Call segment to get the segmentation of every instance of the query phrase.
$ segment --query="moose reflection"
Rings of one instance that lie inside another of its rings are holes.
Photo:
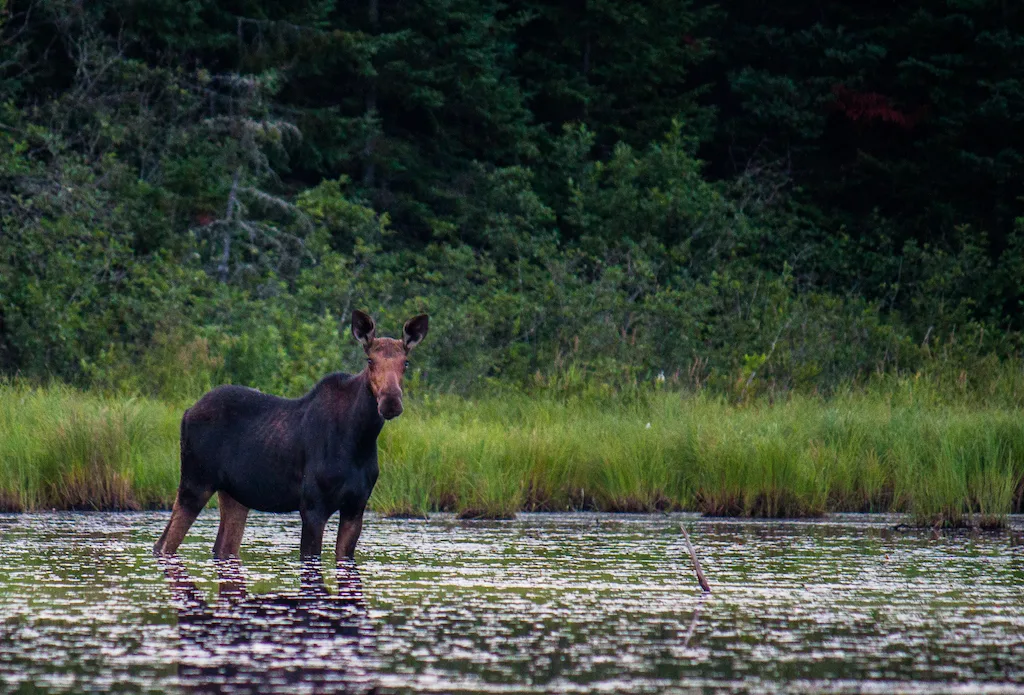
[[[353,563],[341,563],[337,569],[337,592],[332,595],[327,588],[319,559],[303,562],[299,592],[250,595],[238,559],[215,560],[219,584],[217,599],[211,603],[188,574],[180,559],[169,556],[160,560],[178,610],[178,624],[181,644],[177,672],[182,689],[195,693],[376,693],[374,646],[359,575]]]

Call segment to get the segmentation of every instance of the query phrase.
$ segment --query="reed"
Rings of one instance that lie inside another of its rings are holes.
[[[407,404],[406,414],[386,426],[381,437],[381,475],[370,506],[387,515],[423,516],[435,510],[453,511],[467,518],[504,518],[518,511],[593,510],[617,511],[696,510],[711,515],[781,517],[812,516],[832,511],[905,512],[921,525],[1003,524],[1008,513],[1021,511],[1024,492],[1024,411],[1010,403],[992,407],[940,398],[919,384],[896,383],[889,389],[852,390],[827,399],[794,395],[783,402],[734,405],[717,396],[654,391],[633,399],[550,398],[511,393],[480,399],[424,395]],[[130,509],[166,507],[172,502],[177,481],[178,422],[183,407],[145,399],[119,399],[57,386],[37,388],[15,383],[0,386],[0,504],[5,509]]]

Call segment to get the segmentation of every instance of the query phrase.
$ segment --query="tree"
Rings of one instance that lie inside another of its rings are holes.
[[[685,124],[688,134],[707,136],[711,112],[698,102],[702,87],[694,78],[694,70],[710,55],[709,44],[701,36],[714,11],[698,8],[689,0],[646,0],[638,3],[615,0],[582,0],[572,3],[525,2],[517,38],[516,74],[520,77],[532,113],[549,137],[558,138],[565,124],[583,124],[596,135],[596,144],[606,155],[619,140],[639,148],[669,132],[675,119]]]
[[[901,261],[906,243],[957,255],[980,245],[994,264],[1017,261],[1003,255],[1018,247],[1014,221],[1022,214],[1024,83],[1024,8],[996,0],[971,2],[850,3],[830,2],[742,3],[729,5],[730,18],[714,36],[721,48],[717,64],[727,85],[717,138],[704,153],[714,164],[713,174],[730,178],[769,164],[791,176],[801,217],[816,220],[817,228],[797,267],[797,273],[834,289],[852,290],[878,297],[892,294],[894,283],[914,283],[916,270]],[[991,286],[986,270],[966,279],[961,294],[978,298],[976,312],[998,319],[1014,311],[1021,297],[1019,288]]]

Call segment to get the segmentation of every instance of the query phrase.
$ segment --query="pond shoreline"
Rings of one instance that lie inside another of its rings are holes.
[[[917,526],[1003,525],[1007,514],[1024,512],[1024,411],[1014,407],[984,407],[945,402],[935,394],[910,382],[882,393],[863,392],[825,399],[795,396],[784,402],[737,405],[703,394],[653,392],[641,402],[585,402],[546,400],[522,395],[475,399],[428,395],[411,399],[405,415],[386,426],[379,440],[381,474],[369,506],[384,515],[418,517],[440,510],[477,518],[506,518],[520,512],[606,511],[621,512],[698,511],[710,517],[803,518],[838,512],[906,512]],[[116,398],[59,386],[40,388],[0,383],[0,511],[170,509],[178,481],[178,441],[182,406],[145,398]]]
[[[1013,545],[1024,545],[1024,513],[1008,514],[999,527],[985,527],[970,523],[959,526],[930,526],[914,523],[914,517],[908,513],[888,512],[831,512],[812,517],[775,517],[709,516],[696,511],[678,510],[667,512],[625,512],[590,510],[521,511],[510,517],[498,518],[477,517],[464,518],[451,511],[434,511],[425,516],[392,516],[369,510],[365,516],[366,523],[419,524],[442,522],[467,528],[505,524],[526,523],[548,519],[586,520],[605,521],[612,523],[645,523],[656,521],[704,525],[709,524],[760,524],[779,527],[855,526],[893,535],[931,533],[944,537],[962,535],[999,538],[1009,535]],[[133,510],[78,509],[43,509],[16,511],[0,511],[0,525],[33,516],[43,519],[70,518],[136,517],[150,519],[155,514],[169,514],[171,510],[157,508]],[[279,518],[286,523],[292,518],[297,525],[300,519],[299,512],[278,513],[252,511],[251,517]],[[216,505],[212,503],[205,508],[200,517],[215,518]],[[337,524],[337,517],[332,517],[331,522]]]

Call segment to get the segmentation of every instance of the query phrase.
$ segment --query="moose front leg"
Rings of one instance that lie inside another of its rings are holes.
[[[356,515],[350,518],[343,518],[340,520],[336,545],[336,558],[339,562],[345,558],[353,559],[355,550],[362,529],[363,515],[363,510],[360,510]]]
[[[300,554],[302,558],[321,556],[324,530],[326,525],[327,515],[317,511],[305,510],[301,512],[302,522],[302,527],[300,545]]]

